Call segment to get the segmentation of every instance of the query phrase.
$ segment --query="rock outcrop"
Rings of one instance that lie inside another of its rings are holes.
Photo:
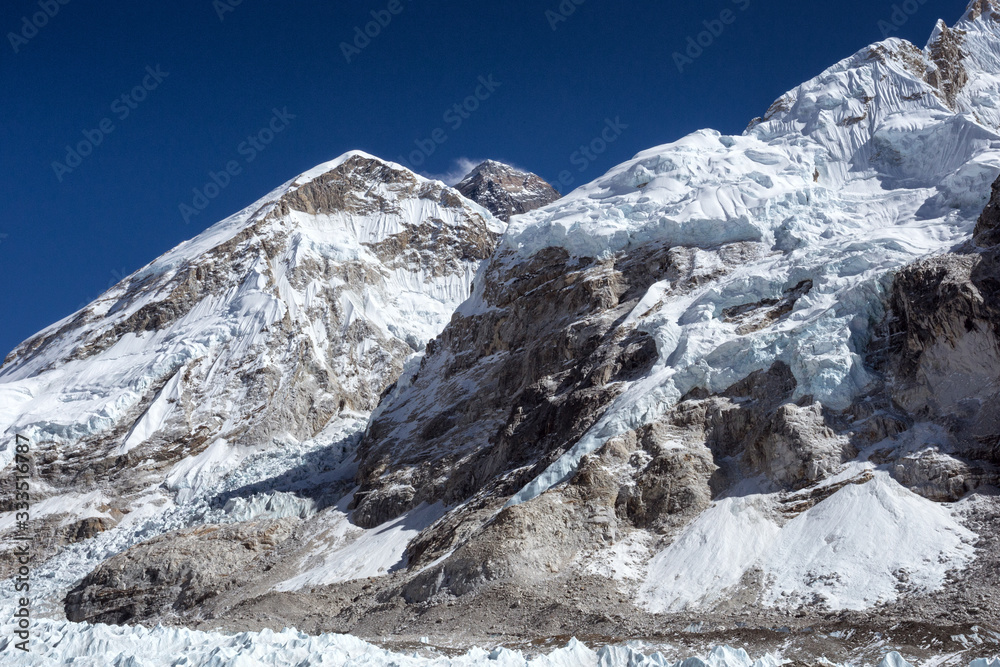
[[[667,278],[672,283],[668,294],[683,295],[714,275],[740,263],[759,250],[751,245],[734,245],[719,250],[720,263],[706,275],[695,250],[650,245],[602,260],[572,258],[558,249],[542,252],[526,263],[512,261],[513,255],[498,254],[483,274],[477,293],[433,344],[405,389],[387,397],[362,440],[354,518],[361,526],[377,526],[424,502],[461,503],[476,495],[486,498],[504,499],[566,452],[594,424],[628,382],[647,373],[657,358],[655,341],[635,327],[621,324],[654,280]],[[445,479],[438,475],[441,468],[451,471]],[[475,393],[461,390],[475,385]]]
[[[550,185],[538,176],[492,160],[487,160],[479,165],[454,187],[468,198],[485,207],[498,218],[506,222],[513,216],[531,211],[558,200],[561,195]]]
[[[87,576],[66,598],[66,615],[69,620],[97,622],[117,625],[138,622],[155,615],[170,614],[180,618],[202,606],[209,599],[224,593],[234,582],[236,573],[251,571],[265,571],[269,568],[268,557],[275,548],[291,536],[293,528],[286,519],[223,526],[209,525],[154,538],[107,561],[104,565]],[[102,609],[98,615],[92,614],[95,607]]]

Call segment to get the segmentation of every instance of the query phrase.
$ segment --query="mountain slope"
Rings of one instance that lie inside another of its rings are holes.
[[[33,518],[41,561],[64,546],[112,528],[122,520],[133,523],[136,509],[182,505],[218,492],[220,481],[249,457],[275,448],[288,452],[325,432],[343,437],[357,430],[410,358],[444,327],[454,308],[466,298],[479,263],[489,256],[505,226],[445,185],[418,177],[402,167],[356,152],[311,170],[135,273],[86,308],[28,340],[10,354],[0,372],[1,431],[11,443],[16,432],[30,439],[36,463]],[[0,530],[13,528],[13,515],[6,515]],[[3,487],[4,504],[13,502],[11,488]],[[7,464],[14,450],[8,443],[1,459]]]
[[[559,367],[564,359],[576,362],[570,373],[582,368],[580,350],[560,351],[568,339],[592,342],[647,336],[655,342],[657,354],[590,410],[592,419],[607,411],[574,446],[537,447],[530,434],[535,467],[555,458],[544,474],[530,467],[516,474],[530,481],[516,497],[522,503],[573,475],[584,455],[667,414],[693,392],[719,394],[747,377],[774,369],[789,375],[789,400],[818,404],[822,411],[848,411],[876,382],[862,354],[885,310],[884,297],[893,270],[925,255],[950,249],[968,239],[1000,164],[997,128],[987,109],[975,120],[976,101],[991,80],[999,27],[990,15],[975,16],[976,4],[954,30],[939,26],[925,52],[895,39],[862,51],[785,96],[742,137],[726,137],[707,131],[641,154],[555,204],[519,218],[508,231],[472,299],[463,306],[407,390],[382,407],[362,446],[368,462],[379,469],[378,480],[362,473],[361,517],[371,510],[378,521],[395,515],[375,508],[407,505],[383,498],[378,489],[388,486],[398,493],[403,481],[477,441],[450,422],[420,431],[442,414],[458,414],[461,424],[496,423],[490,430],[499,434],[532,422],[534,410],[548,410],[554,395],[567,393]],[[979,90],[934,87],[940,79],[926,73],[950,67],[976,73]],[[632,261],[647,267],[651,256],[659,261],[636,287],[617,267]],[[970,51],[955,50],[954,63],[938,56],[942,43],[958,35]],[[813,473],[813,481],[841,463],[848,451],[843,445]],[[794,469],[787,475],[764,462],[771,482],[783,485],[802,478]],[[415,502],[443,495],[420,482]],[[475,376],[501,385],[469,394]],[[532,335],[548,323],[561,323],[557,333]],[[440,381],[466,382],[462,395]],[[392,458],[390,475],[375,462]],[[593,332],[588,323],[603,318],[607,324]],[[523,387],[503,386],[511,374]],[[514,473],[504,460],[497,473]],[[530,395],[531,405],[518,405],[521,395]],[[633,297],[621,313],[621,298]],[[605,372],[600,385],[615,377]]]
[[[896,274],[904,266],[967,244],[1000,168],[998,97],[1000,29],[993,3],[976,3],[954,28],[939,24],[924,50],[895,38],[865,49],[782,97],[739,138],[706,131],[643,153],[550,206],[515,219],[475,289],[404,388],[387,397],[363,438],[354,516],[363,525],[379,525],[423,503],[444,502],[454,509],[412,543],[409,552],[416,576],[402,591],[415,603],[515,586],[552,587],[603,572],[650,612],[748,610],[763,617],[863,609],[895,602],[901,618],[917,618],[942,605],[957,619],[971,605],[993,619],[975,600],[991,588],[971,573],[991,571],[989,489],[998,485],[994,442],[982,443],[998,410],[991,393],[970,390],[998,379],[989,361],[980,369],[970,359],[996,348],[990,336],[942,340],[923,378],[910,379],[900,370],[915,347],[900,348],[899,310],[917,267]],[[911,551],[879,550],[862,560],[861,545],[886,534],[885,525],[897,524]],[[853,536],[844,535],[836,517],[857,507],[876,508]],[[699,575],[705,552],[726,555],[726,561]],[[932,595],[957,575],[965,584],[940,597]],[[908,382],[923,386],[905,403],[899,388]],[[737,518],[731,530],[720,524],[725,503]],[[700,546],[683,560],[677,556],[685,539]],[[933,405],[947,375],[948,405]],[[970,328],[988,331],[982,308]],[[988,492],[942,509],[975,489]],[[834,558],[841,549],[858,560]]]

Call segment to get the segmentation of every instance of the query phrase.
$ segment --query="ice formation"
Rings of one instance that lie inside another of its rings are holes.
[[[1000,94],[1000,24],[970,11],[952,30],[964,31],[961,62],[971,82],[951,99],[925,80],[925,72],[943,66],[934,59],[934,46],[945,30],[941,22],[924,51],[895,37],[862,50],[781,97],[762,119],[757,119],[742,136],[724,136],[713,130],[699,131],[676,142],[645,151],[549,206],[513,219],[502,244],[515,252],[510,262],[556,245],[577,256],[598,256],[654,241],[706,248],[742,241],[763,242],[772,251],[690,296],[661,301],[661,288],[652,287],[629,319],[657,340],[660,361],[652,374],[632,384],[575,447],[512,498],[511,505],[529,500],[572,475],[581,459],[615,436],[657,418],[695,386],[715,393],[779,360],[789,364],[797,381],[797,396],[811,396],[833,409],[843,409],[872,381],[859,357],[872,323],[881,319],[886,285],[893,271],[920,258],[949,251],[968,240],[1000,169],[1000,113],[994,101]],[[776,298],[807,279],[813,286],[782,324],[745,336],[720,315],[728,308]]]
[[[680,660],[657,652],[647,654],[628,646],[608,646],[595,651],[575,639],[548,654],[529,657],[519,651],[500,648],[492,650],[474,649],[463,655],[450,658],[430,649],[406,654],[392,652],[347,635],[310,636],[293,630],[250,632],[227,635],[158,626],[150,629],[101,625],[75,627],[69,623],[45,620],[38,623],[31,653],[10,652],[10,638],[0,638],[0,652],[7,656],[4,664],[14,667],[55,667],[63,665],[78,667],[175,667],[181,665],[208,667],[380,667],[388,665],[399,667],[477,667],[483,665],[502,667],[778,667],[786,661],[770,655],[754,660],[744,650],[721,646],[702,658],[694,657]],[[897,653],[890,653],[877,667],[914,667]],[[968,667],[1000,667],[1000,659],[981,659],[971,663]],[[834,663],[823,662],[830,667],[838,667]]]

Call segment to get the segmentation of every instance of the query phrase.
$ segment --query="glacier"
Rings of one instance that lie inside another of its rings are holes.
[[[754,660],[743,650],[720,645],[702,658],[694,657],[678,660],[656,651],[646,655],[641,649],[623,645],[602,647],[596,652],[574,638],[564,647],[543,655],[527,656],[522,651],[503,648],[491,650],[473,649],[467,653],[450,657],[428,647],[406,653],[395,653],[347,635],[310,636],[293,630],[249,632],[228,635],[157,626],[152,628],[98,625],[77,627],[70,623],[46,620],[37,623],[31,653],[11,651],[12,639],[0,637],[0,651],[8,655],[5,664],[14,667],[56,667],[60,665],[79,667],[258,667],[413,667],[473,667],[483,665],[502,667],[777,667],[789,661],[770,655]],[[899,654],[891,651],[877,667],[915,667]],[[1000,667],[1000,658],[974,660],[968,667]],[[834,662],[821,661],[824,666],[839,667]]]
[[[771,251],[695,293],[666,301],[660,297],[667,284],[652,287],[627,320],[656,339],[660,360],[650,375],[633,383],[575,446],[510,500],[508,506],[530,500],[572,476],[582,459],[612,438],[658,418],[696,386],[715,394],[778,361],[789,364],[797,382],[796,398],[811,396],[829,409],[844,409],[872,383],[861,357],[873,324],[883,317],[884,296],[895,270],[927,256],[947,252],[967,243],[1000,169],[1000,112],[993,101],[1000,93],[1000,24],[977,13],[975,3],[952,29],[940,21],[924,50],[895,37],[869,46],[778,99],[763,118],[756,119],[740,137],[705,129],[666,145],[647,150],[549,206],[512,219],[502,243],[514,263],[549,247],[561,247],[577,258],[621,252],[650,241],[709,249],[736,242],[763,242]],[[726,309],[779,298],[807,280],[812,286],[781,325],[746,335],[721,315]],[[936,60],[935,46],[960,34],[968,86],[951,98],[927,81],[926,73],[947,65]]]

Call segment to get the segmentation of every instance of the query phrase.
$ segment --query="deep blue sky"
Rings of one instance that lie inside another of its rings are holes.
[[[528,168],[553,181],[565,170],[573,171],[573,188],[646,148],[671,141],[705,126],[737,134],[784,92],[882,36],[878,21],[892,19],[893,1],[803,2],[799,0],[579,0],[574,13],[553,30],[545,11],[558,11],[560,0],[399,1],[403,10],[348,64],[340,46],[390,1],[173,0],[169,2],[69,0],[41,29],[12,45],[9,33],[21,33],[24,18],[41,11],[37,0],[5,0],[0,11],[0,166],[0,315],[0,353],[92,300],[120,278],[303,171],[355,147],[395,161],[440,127],[448,138],[421,167],[426,174],[447,174],[460,159],[498,158]],[[895,33],[923,46],[937,18],[957,21],[967,0],[910,0],[920,9]],[[728,7],[735,19],[703,54],[679,74],[672,55]],[[242,169],[200,215],[185,223],[178,208],[233,159]],[[617,116],[629,128],[581,174],[571,156]],[[51,165],[104,121],[113,130],[61,183]],[[502,84],[454,131],[442,115],[475,91],[479,75]],[[250,164],[240,143],[269,124],[275,107],[296,116]],[[123,119],[125,102],[113,103],[145,80],[147,66],[169,73],[138,105]],[[220,19],[218,3],[238,4]]]

